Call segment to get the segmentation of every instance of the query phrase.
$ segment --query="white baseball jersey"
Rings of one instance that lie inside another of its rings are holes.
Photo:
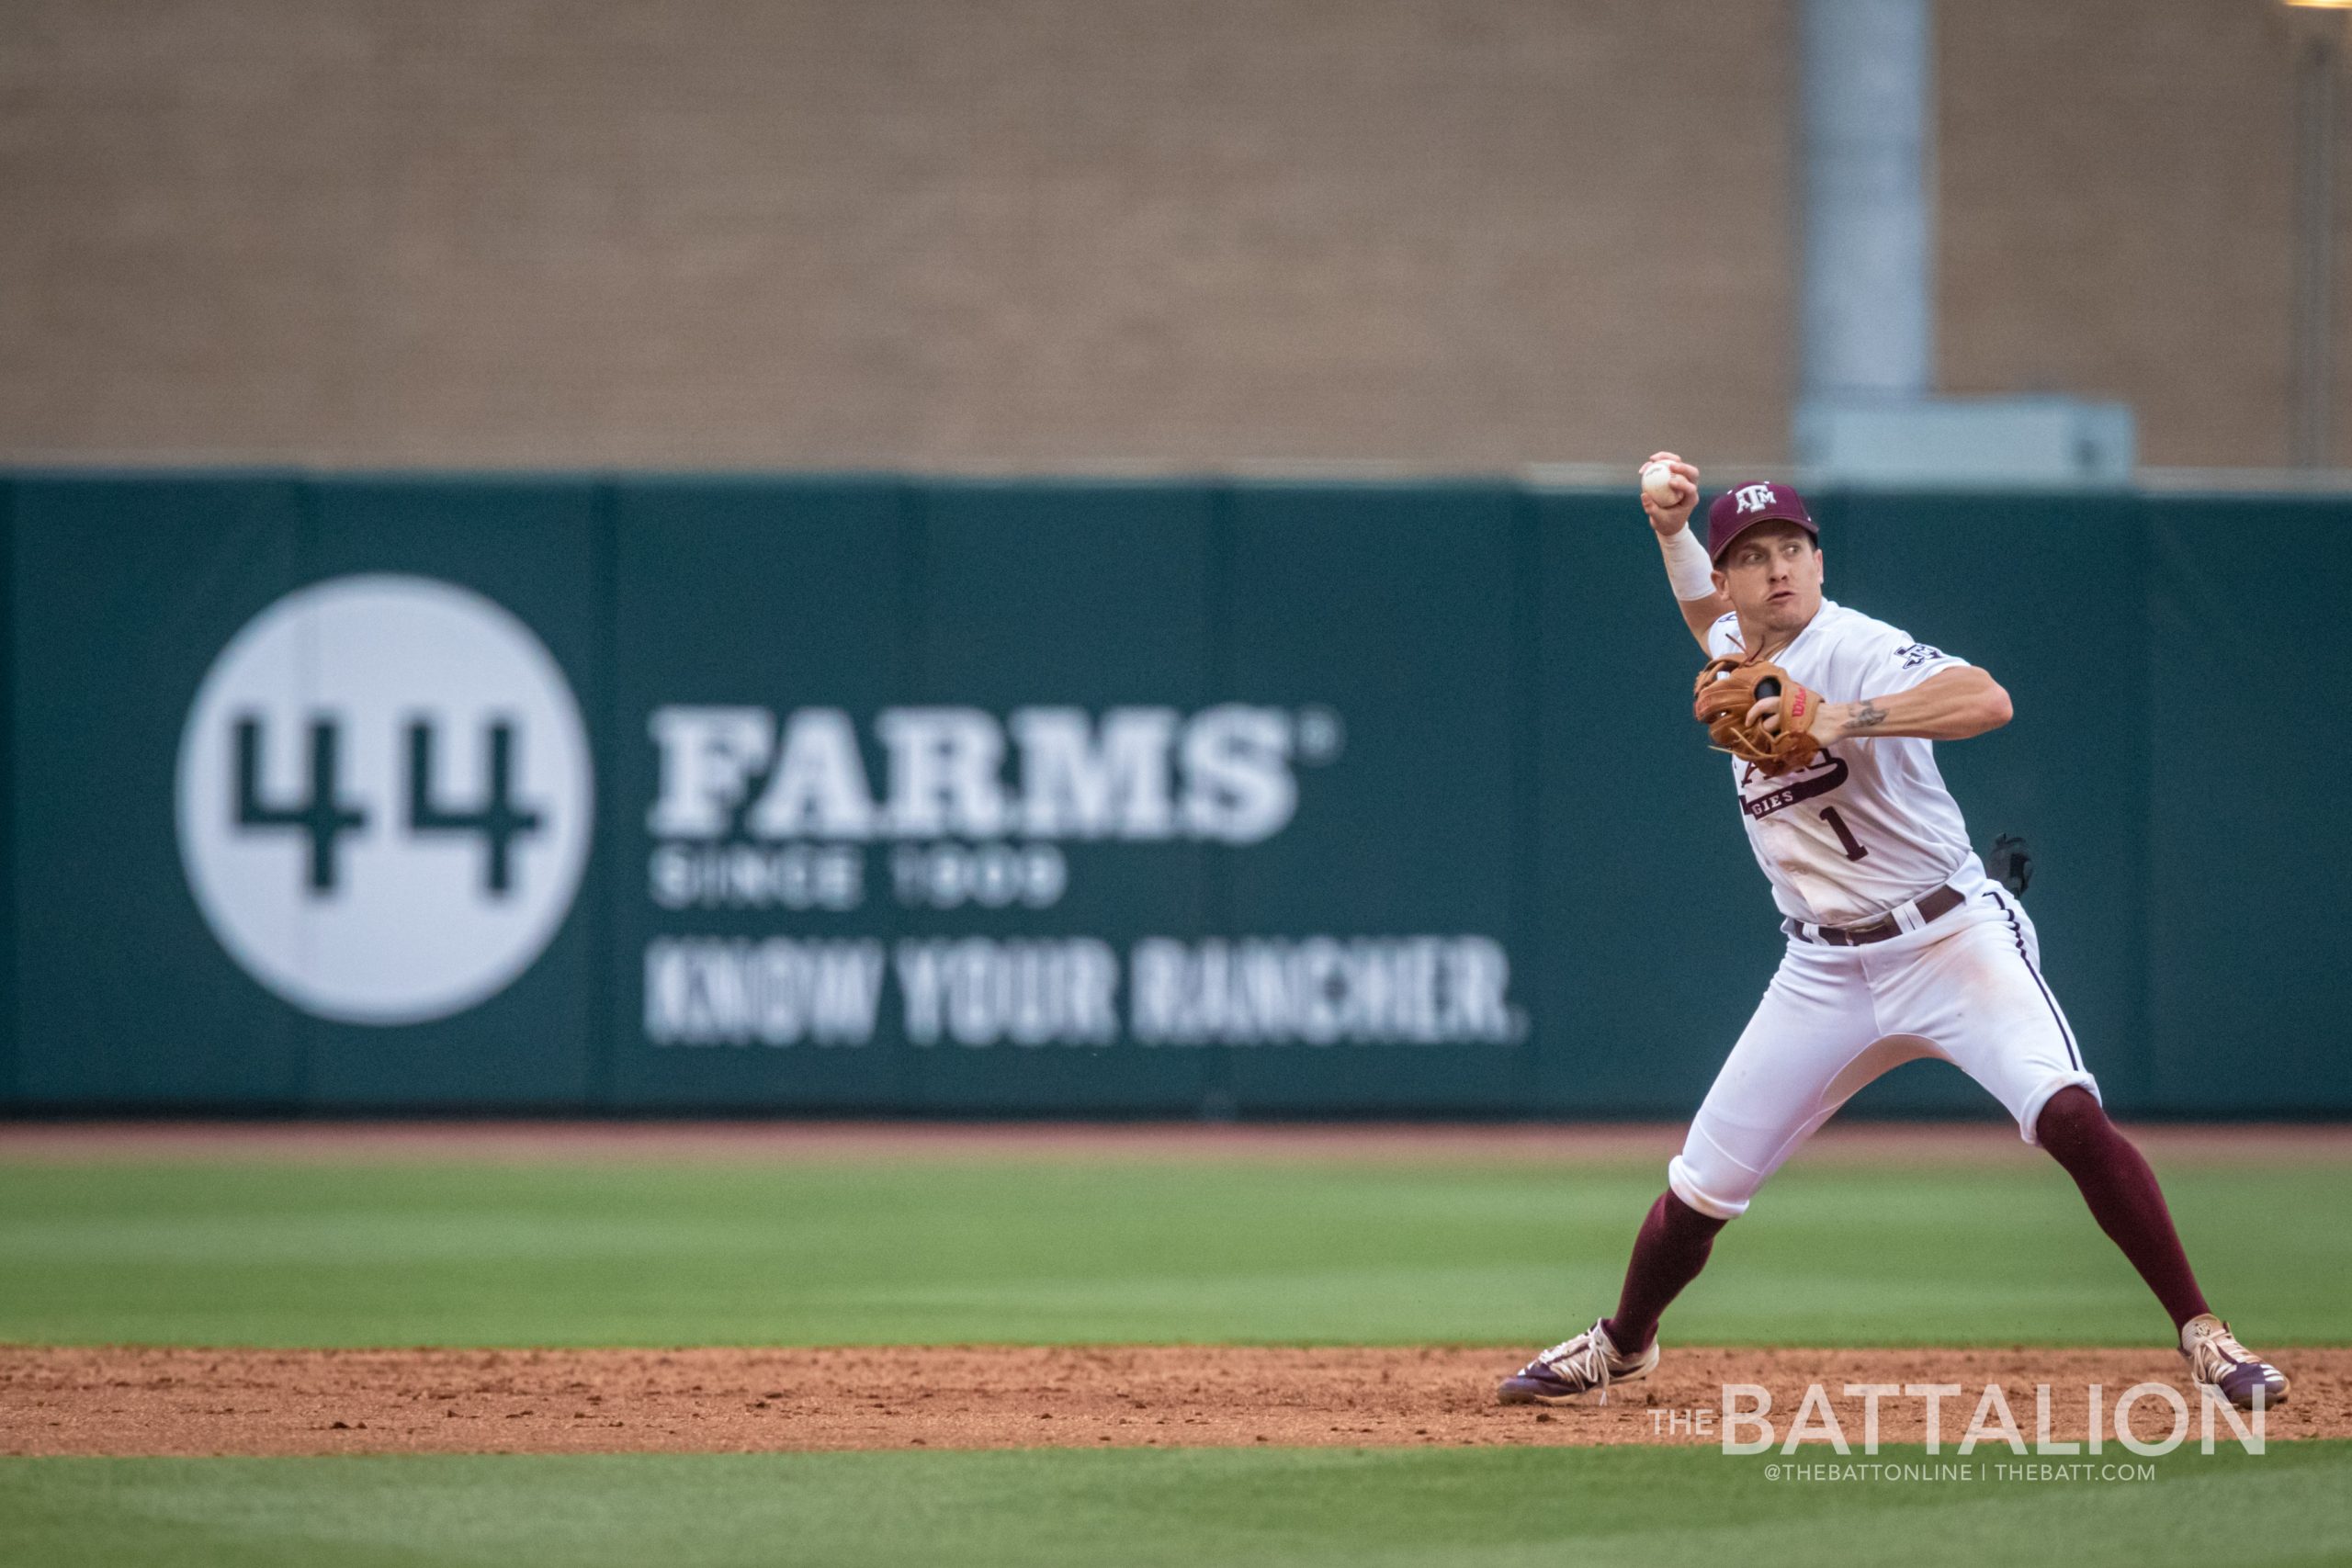
[[[1945,786],[1926,739],[1849,737],[1831,744],[1807,767],[1770,779],[1737,758],[1731,763],[1750,844],[1784,916],[1815,925],[1848,925],[1869,919],[1953,880],[1981,881],[1961,812]],[[1906,691],[1944,670],[1965,667],[1965,660],[1915,640],[1906,633],[1826,598],[1815,617],[1772,660],[1828,702],[1849,702]],[[1706,646],[1711,657],[1741,655],[1736,615],[1725,615],[1711,627]]]
[[[1883,941],[1859,945],[1826,944],[1796,929],[1763,999],[1716,1077],[1668,1173],[1670,1188],[1690,1207],[1722,1219],[1740,1214],[1770,1175],[1857,1090],[1894,1066],[1924,1055],[1957,1065],[2002,1101],[2030,1143],[2050,1097],[2071,1086],[2099,1092],[2041,969],[2038,937],[2021,904],[1987,879],[1924,739],[1840,739],[1804,769],[1770,780],[1735,760],[1733,769],[1752,848],[1785,915],[1808,926],[1857,924],[1950,885],[1965,897],[1959,906]],[[1964,662],[1877,620],[1826,600],[1816,616],[1774,660],[1831,702],[1890,695]],[[1739,655],[1736,616],[1724,615],[1709,631],[1711,656]]]

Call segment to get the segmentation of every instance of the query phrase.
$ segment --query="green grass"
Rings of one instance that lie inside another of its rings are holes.
[[[1426,1563],[1492,1568],[1713,1563],[1953,1565],[2064,1561],[2072,1568],[2335,1563],[2352,1552],[2352,1444],[2301,1442],[2258,1454],[2184,1450],[2156,1461],[2154,1479],[2134,1482],[1862,1481],[1804,1483],[1767,1480],[1764,1459],[1728,1458],[1711,1450],[1251,1450],[244,1460],[21,1460],[0,1463],[0,1558],[19,1563],[420,1568],[825,1563],[830,1568],[954,1562],[959,1568],[1259,1564],[1272,1568],[1392,1568]],[[1881,1461],[1924,1462],[1917,1450],[1886,1450]]]
[[[286,1346],[824,1344],[912,1342],[1540,1342],[1559,1337],[1612,1302],[1631,1234],[1662,1181],[1658,1169],[1282,1162],[998,1161],[737,1166],[151,1164],[0,1168],[0,1341]],[[2162,1317],[2054,1167],[2025,1164],[1982,1169],[1792,1168],[1719,1241],[1713,1264],[1668,1320],[1680,1343],[1920,1344],[2132,1344],[2163,1339]],[[2211,1296],[2256,1345],[2352,1342],[2342,1282],[2352,1276],[2352,1167],[2200,1167],[2174,1173],[2169,1194]]]

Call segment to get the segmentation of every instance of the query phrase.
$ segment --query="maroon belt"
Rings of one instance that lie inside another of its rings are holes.
[[[1903,928],[1892,911],[1868,921],[1845,927],[1810,926],[1790,919],[1783,919],[1783,931],[1798,939],[1831,945],[1849,946],[1878,942],[1903,934]],[[1920,924],[1930,922],[1965,902],[1965,896],[1948,884],[1913,902]]]

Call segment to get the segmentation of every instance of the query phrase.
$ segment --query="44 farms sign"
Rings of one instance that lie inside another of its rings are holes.
[[[640,905],[636,952],[615,956],[642,977],[641,1038],[656,1048],[826,1046],[1275,1045],[1510,1043],[1526,1033],[1502,944],[1479,932],[1173,936],[1095,913],[1076,930],[1051,928],[1076,875],[1151,877],[1198,844],[1245,853],[1283,833],[1312,800],[1305,775],[1338,763],[1346,746],[1342,720],[1328,708],[1029,705],[1001,713],[957,705],[777,708],[669,702],[621,722],[617,735],[650,750],[651,797],[625,810],[646,832],[642,876],[605,876],[598,886]],[[400,1026],[452,1016],[495,998],[535,963],[573,909],[596,840],[592,744],[569,682],[545,645],[512,613],[472,591],[427,578],[368,574],[314,583],[270,604],[229,642],[202,681],[180,740],[177,798],[180,854],[197,905],[220,945],[258,983],[303,1011],[345,1023]]]
[[[876,716],[871,731],[883,771],[878,790],[850,713],[813,706],[779,717],[767,708],[663,706],[648,726],[660,755],[658,795],[647,828],[662,842],[650,863],[650,895],[663,908],[856,908],[867,897],[859,844],[879,840],[902,846],[890,859],[893,897],[910,907],[1050,907],[1068,886],[1060,840],[1260,842],[1283,829],[1298,808],[1294,761],[1324,763],[1337,756],[1342,734],[1335,714],[1223,705],[1187,716],[1173,708],[1119,707],[1095,716],[1077,707],[1030,707],[1004,717],[963,707],[890,707]]]
[[[539,956],[570,910],[589,857],[594,778],[585,728],[567,681],[539,638],[504,608],[462,587],[415,576],[366,575],[334,579],[292,592],[261,612],[221,651],[200,685],[179,747],[177,808],[180,853],[196,902],[222,947],[264,987],[311,1014],[339,1021],[384,1025],[423,1022],[466,1010],[501,992]]]
[[[660,755],[647,894],[662,909],[773,909],[849,913],[881,897],[910,909],[1050,909],[1070,888],[1069,844],[1255,846],[1283,832],[1301,807],[1300,769],[1336,761],[1345,736],[1336,713],[1225,704],[1189,713],[1168,707],[1021,707],[1003,716],[951,706],[883,708],[865,735],[844,709],[666,706],[651,714],[648,732]],[[657,1045],[860,1044],[873,1038],[893,992],[904,1037],[916,1045],[1472,1043],[1516,1041],[1526,1025],[1508,998],[1509,960],[1500,943],[1484,935],[1177,939],[1148,933],[1118,945],[1102,937],[825,938],[683,935],[656,939],[645,952],[645,1035]]]

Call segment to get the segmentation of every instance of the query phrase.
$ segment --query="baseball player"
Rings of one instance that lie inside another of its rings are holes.
[[[1715,1234],[1742,1213],[1770,1175],[1857,1090],[1900,1062],[1928,1055],[1956,1064],[2005,1105],[2026,1142],[2046,1148],[2075,1182],[2094,1216],[2170,1314],[2192,1378],[2244,1407],[2284,1401],[2288,1378],[2240,1345],[2200,1292],[2150,1166],[2103,1113],[2097,1083],[2040,968],[2035,927],[2016,897],[1987,876],[1937,768],[1932,742],[1962,740],[1998,728],[2012,716],[2009,697],[1985,671],[1823,595],[1824,557],[1805,502],[1784,484],[1740,484],[1713,501],[1703,549],[1687,526],[1699,499],[1698,468],[1663,452],[1643,466],[1668,465],[1643,500],[1685,623],[1709,656],[1695,704],[1714,744],[1733,753],[1732,775],[1748,840],[1781,912],[1787,952],[1751,1020],[1722,1066],[1637,1235],[1615,1313],[1541,1355],[1499,1386],[1502,1403],[1554,1404],[1647,1375],[1659,1362],[1657,1328],[1667,1307],[1704,1266]]]

